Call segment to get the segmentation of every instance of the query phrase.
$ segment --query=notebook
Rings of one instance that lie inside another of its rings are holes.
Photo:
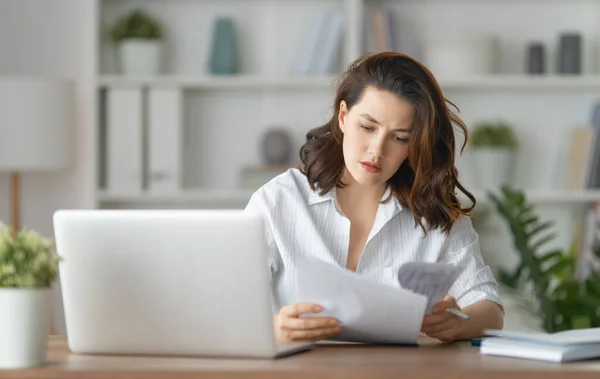
[[[480,353],[486,355],[493,355],[553,362],[564,362],[595,358],[600,358],[600,328],[587,328],[560,332],[551,334],[540,332],[528,332],[493,330],[486,330],[485,334],[490,337],[482,339]]]

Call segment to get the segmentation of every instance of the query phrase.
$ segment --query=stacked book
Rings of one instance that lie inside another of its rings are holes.
[[[556,362],[563,362],[596,358],[600,358],[600,328],[586,328],[553,333],[509,331],[497,330],[486,330],[486,335],[492,336],[481,341],[480,353],[486,355],[493,355],[517,358]]]

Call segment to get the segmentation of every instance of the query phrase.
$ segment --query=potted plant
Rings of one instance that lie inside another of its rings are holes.
[[[161,23],[155,18],[144,11],[137,9],[119,18],[113,25],[110,30],[111,39],[118,45],[118,50],[122,72],[129,75],[153,75],[161,71],[163,29]]]
[[[471,138],[471,144],[473,152],[473,159],[477,184],[480,189],[489,190],[499,189],[501,187],[511,185],[514,168],[515,152],[518,146],[517,139],[510,124],[501,120],[496,121],[481,121],[475,124],[473,130]]]
[[[501,271],[498,282],[529,298],[529,309],[539,317],[540,324],[546,332],[552,333],[565,330],[595,327],[600,327],[600,270],[594,268],[593,262],[600,262],[600,245],[596,239],[593,249],[593,256],[584,259],[578,252],[578,241],[574,240],[569,249],[561,250],[548,249],[547,245],[554,240],[553,222],[540,220],[533,207],[527,200],[523,192],[503,186],[499,195],[488,193],[490,199],[510,229],[513,239],[513,244],[520,258],[518,265],[512,272]],[[580,275],[578,269],[582,264],[591,268],[587,276]]]
[[[7,369],[13,369],[33,366],[43,364],[46,359],[46,351],[47,339],[49,334],[51,314],[51,286],[57,277],[58,265],[60,258],[54,251],[54,242],[41,236],[32,230],[25,229],[17,233],[0,223],[0,368]]]

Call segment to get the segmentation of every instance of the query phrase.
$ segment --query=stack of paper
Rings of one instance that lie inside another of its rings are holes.
[[[365,278],[349,270],[315,259],[308,259],[297,262],[297,282],[300,302],[309,302],[321,305],[325,308],[321,313],[303,315],[303,317],[335,317],[341,322],[342,330],[334,339],[340,341],[397,344],[416,344],[419,335],[427,301],[425,296],[403,289]]]
[[[536,332],[526,332],[491,330],[486,330],[485,334],[493,337],[482,339],[480,354],[505,356],[509,357],[556,362],[562,362],[600,357],[600,328],[587,328],[560,332],[552,334]]]

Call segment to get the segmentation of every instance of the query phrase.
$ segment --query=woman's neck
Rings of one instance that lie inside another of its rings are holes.
[[[354,180],[346,169],[341,181],[347,185],[343,188],[337,188],[336,193],[339,201],[348,204],[358,204],[362,205],[373,204],[378,204],[381,200],[387,188],[387,184],[384,183],[379,185],[369,186],[362,185]]]

